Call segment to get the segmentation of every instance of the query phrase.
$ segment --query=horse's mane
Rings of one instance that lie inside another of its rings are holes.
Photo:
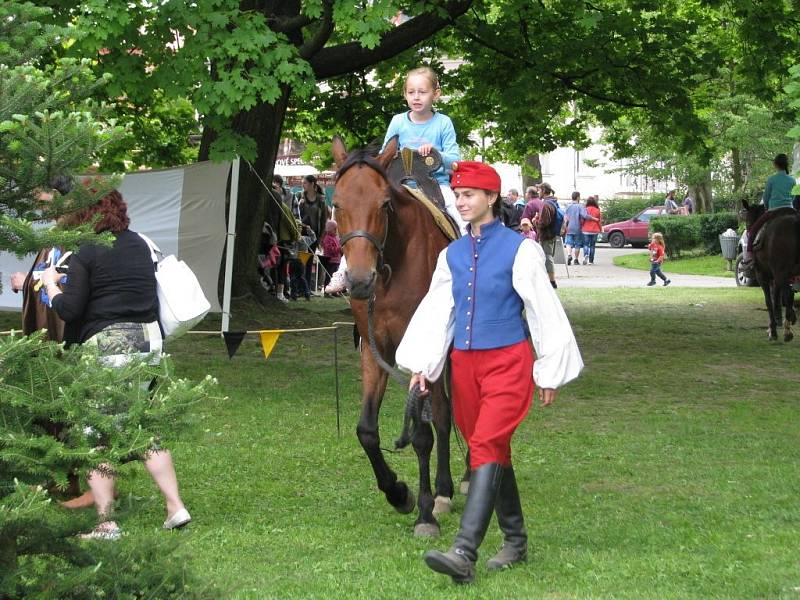
[[[335,177],[336,183],[352,167],[360,165],[367,166],[376,172],[387,182],[392,196],[396,198],[400,196],[406,197],[410,196],[409,192],[401,187],[395,182],[391,180],[386,170],[377,160],[372,147],[368,146],[367,148],[354,150],[349,153],[346,160],[338,170]]]
[[[345,161],[336,173],[336,182],[352,167],[358,165],[363,165],[372,169],[388,181],[388,176],[386,171],[382,165],[376,160],[376,156],[368,149],[358,149],[349,153]]]

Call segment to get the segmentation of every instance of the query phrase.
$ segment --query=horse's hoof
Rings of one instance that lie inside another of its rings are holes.
[[[463,495],[467,496],[469,489],[469,481],[461,481],[460,484],[459,488],[459,492]]]
[[[433,514],[435,517],[441,515],[450,513],[452,508],[452,502],[451,498],[446,497],[442,496],[436,496],[434,502]]]
[[[420,523],[414,526],[414,537],[428,537],[432,538],[439,537],[440,531],[438,525],[431,523]]]
[[[793,337],[793,333],[791,332],[789,332],[784,334],[784,342],[788,342],[792,341]]]
[[[404,504],[396,506],[395,507],[398,513],[403,514],[407,514],[412,512],[416,506],[416,502],[414,494],[408,489],[406,500]]]

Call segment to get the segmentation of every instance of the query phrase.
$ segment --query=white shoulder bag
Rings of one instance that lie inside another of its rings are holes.
[[[156,265],[157,292],[159,303],[159,320],[166,339],[175,339],[183,335],[204,318],[210,309],[210,304],[204,294],[196,276],[184,261],[180,260],[174,255],[169,255],[159,260],[158,255],[164,256],[159,248],[146,235],[138,234],[147,244],[151,253],[151,258]]]

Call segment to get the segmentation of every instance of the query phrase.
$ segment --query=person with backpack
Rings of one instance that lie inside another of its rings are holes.
[[[545,265],[552,288],[557,288],[553,258],[563,225],[564,215],[556,200],[553,188],[547,183],[542,183],[540,187],[542,199],[537,222],[537,237],[545,255]]]

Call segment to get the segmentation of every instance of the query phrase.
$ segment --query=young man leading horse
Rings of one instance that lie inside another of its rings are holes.
[[[398,365],[414,373],[410,385],[426,390],[430,382],[439,382],[448,356],[452,362],[453,411],[456,423],[468,443],[471,470],[469,490],[456,539],[448,552],[430,551],[424,555],[426,563],[433,570],[450,576],[457,583],[473,582],[478,552],[493,512],[504,535],[504,546],[488,563],[489,569],[500,569],[527,559],[527,538],[517,484],[511,460],[511,436],[529,411],[535,383],[542,389],[543,403],[548,406],[555,400],[557,388],[576,378],[584,366],[569,322],[547,275],[543,248],[502,225],[499,219],[500,177],[493,168],[483,163],[462,161],[453,164],[451,182],[459,212],[468,225],[468,233],[441,251],[429,290],[415,312],[396,354]],[[536,351],[535,359],[528,333]]]

